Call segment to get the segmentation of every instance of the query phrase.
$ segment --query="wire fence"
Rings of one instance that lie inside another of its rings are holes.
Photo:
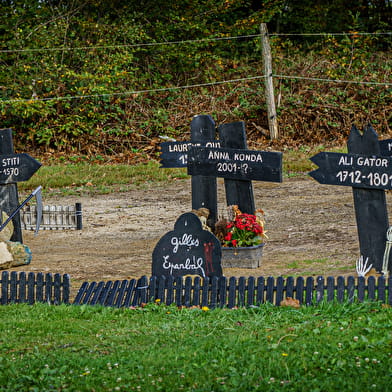
[[[273,73],[272,75],[264,75],[260,74],[246,77],[220,80],[214,80],[202,83],[189,84],[174,86],[111,92],[95,94],[85,94],[45,97],[18,98],[8,99],[1,99],[0,103],[5,104],[62,101],[67,101],[98,98],[123,97],[142,94],[165,92],[216,86],[227,84],[237,84],[249,81],[260,80],[270,77],[280,79],[309,81],[323,83],[346,84],[353,84],[371,86],[376,86],[387,89],[391,88],[392,80],[386,81],[376,81],[354,80],[326,78],[298,75],[291,75],[277,74]],[[151,42],[125,45],[108,45],[73,47],[32,48],[12,49],[6,49],[0,50],[0,53],[17,53],[40,52],[69,51],[84,51],[118,49],[130,49],[146,47],[176,45],[193,44],[207,42],[227,41],[248,39],[261,38],[261,34],[251,34],[249,35],[205,38],[201,39],[161,42]],[[268,37],[315,36],[323,37],[346,36],[391,36],[392,32],[376,32],[372,33],[362,32],[350,31],[339,33],[271,33]]]

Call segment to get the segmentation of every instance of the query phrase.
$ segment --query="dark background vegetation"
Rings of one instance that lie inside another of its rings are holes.
[[[239,120],[245,121],[250,145],[260,148],[297,148],[305,144],[329,145],[343,144],[353,123],[361,128],[370,121],[381,137],[391,137],[391,40],[392,1],[388,0],[367,1],[361,0],[301,0],[122,0],[72,0],[44,1],[0,0],[0,128],[13,127],[16,149],[34,151],[41,155],[67,154],[80,156],[155,157],[163,135],[181,140],[189,138],[189,126],[193,115],[210,113],[218,124]],[[259,31],[262,22],[267,22],[272,47],[274,79],[280,138],[272,142],[269,137],[264,91],[263,69]]]

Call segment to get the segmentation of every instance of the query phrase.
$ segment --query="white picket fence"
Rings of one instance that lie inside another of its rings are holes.
[[[43,212],[42,221],[40,226],[40,230],[65,230],[69,229],[82,230],[82,208],[81,203],[77,203],[73,206],[63,206],[51,205],[43,206]],[[36,205],[28,205],[20,211],[21,226],[23,230],[35,230],[37,219],[37,212]]]

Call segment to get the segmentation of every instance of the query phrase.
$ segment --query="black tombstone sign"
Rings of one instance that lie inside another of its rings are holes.
[[[15,154],[13,148],[12,133],[12,129],[2,129],[0,132],[0,210],[3,211],[9,215],[16,210],[19,204],[18,195],[17,182],[26,181],[40,168],[41,164],[27,154]],[[19,212],[12,219],[14,228],[14,232],[11,238],[11,241],[23,242],[21,225]]]
[[[385,194],[384,189],[392,189],[392,158],[381,155],[378,137],[371,125],[364,128],[363,136],[355,126],[352,127],[347,144],[349,154],[325,152],[316,155],[310,159],[320,167],[308,174],[320,183],[325,184],[351,186],[353,191],[354,204],[361,255],[370,262],[377,271],[381,272],[386,243],[386,234],[389,226]]]
[[[152,256],[152,276],[170,276],[177,277],[187,275],[199,275],[203,277],[222,276],[221,257],[221,246],[219,240],[210,232],[203,229],[200,219],[194,213],[185,213],[178,218],[175,224],[174,229],[163,236],[159,241],[154,249]]]
[[[192,175],[201,175],[219,177],[235,180],[240,180],[248,182],[252,180],[278,182],[282,182],[282,153],[278,152],[271,152],[248,150],[220,149],[212,149],[205,147],[192,147],[189,153],[188,160],[188,173]]]

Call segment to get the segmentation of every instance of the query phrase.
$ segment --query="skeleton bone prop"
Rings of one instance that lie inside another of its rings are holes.
[[[37,216],[35,234],[36,236],[38,233],[42,218],[42,213],[43,209],[42,202],[42,188],[43,187],[39,186],[11,213],[4,223],[1,224],[0,229],[0,233],[6,226],[21,209],[34,197],[36,197],[37,209]]]

